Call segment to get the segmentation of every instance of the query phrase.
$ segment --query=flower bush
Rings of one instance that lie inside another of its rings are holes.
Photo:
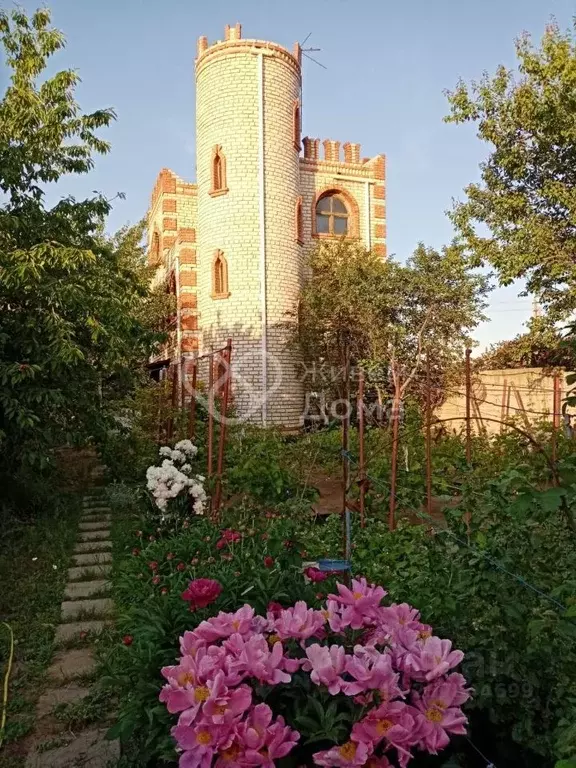
[[[149,467],[146,473],[147,487],[153,498],[156,506],[163,514],[163,520],[167,517],[168,505],[172,499],[192,497],[192,510],[197,515],[203,515],[205,511],[206,495],[204,484],[205,478],[201,475],[193,475],[191,462],[198,452],[198,448],[187,439],[177,442],[174,448],[163,446],[159,449],[159,454],[162,459],[161,466],[154,465]]]
[[[452,649],[452,642],[433,636],[430,626],[421,623],[418,611],[406,604],[381,605],[385,590],[357,578],[350,589],[340,583],[319,611],[300,600],[291,607],[271,606],[265,616],[258,615],[248,603],[234,612],[221,612],[181,635],[178,664],[161,669],[166,682],[159,695],[170,713],[180,715],[172,733],[180,751],[180,768],[275,766],[277,761],[294,752],[298,765],[341,766],[407,766],[417,749],[434,755],[448,745],[450,734],[464,734],[467,720],[461,708],[470,695],[463,676],[453,670],[462,661],[463,653]],[[221,594],[217,582],[203,579],[191,582],[182,598],[199,597],[203,608]]]

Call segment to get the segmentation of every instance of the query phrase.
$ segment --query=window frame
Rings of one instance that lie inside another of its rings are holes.
[[[222,250],[218,249],[214,253],[212,262],[211,277],[212,284],[211,287],[211,296],[213,300],[227,299],[230,295],[228,277],[228,267],[227,260]],[[217,280],[217,268],[219,273],[219,276]]]

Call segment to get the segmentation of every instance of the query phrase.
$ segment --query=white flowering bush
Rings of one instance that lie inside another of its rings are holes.
[[[169,517],[176,516],[182,508],[182,504],[169,503],[175,500],[186,500],[184,509],[186,513],[190,496],[192,500],[191,506],[194,514],[202,516],[205,512],[207,496],[204,487],[205,478],[201,475],[193,475],[191,462],[198,453],[198,449],[189,439],[179,441],[173,448],[163,445],[159,450],[161,464],[148,467],[146,474],[147,488],[154,500],[156,507],[163,513],[162,521]]]

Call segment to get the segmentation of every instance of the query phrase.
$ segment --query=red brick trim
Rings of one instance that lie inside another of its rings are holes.
[[[182,338],[181,344],[181,348],[182,352],[192,352],[197,350],[199,346],[198,339],[192,336],[187,336]]]
[[[385,186],[376,184],[374,187],[374,195],[373,195],[375,199],[385,199]]]
[[[374,208],[374,218],[377,219],[385,219],[386,216],[385,211],[385,206],[383,205],[375,205]]]
[[[181,270],[179,274],[179,280],[180,286],[187,287],[195,287],[197,284],[197,275],[195,270]]]
[[[181,326],[182,330],[187,331],[194,331],[198,330],[198,319],[197,315],[187,315],[182,317],[181,318]]]
[[[343,238],[348,239],[357,239],[359,236],[359,207],[356,200],[350,192],[341,188],[330,186],[318,192],[313,201],[311,210],[312,222],[312,237],[323,239],[341,239],[341,237],[323,233],[316,232],[316,207],[320,199],[329,194],[336,194],[342,197],[346,204],[348,211],[348,234]]]
[[[197,259],[196,254],[196,250],[191,248],[182,248],[179,253],[178,257],[181,264],[186,264],[195,265]]]
[[[197,308],[197,295],[194,293],[184,292],[180,292],[180,307],[183,309],[193,309]]]
[[[176,213],[177,209],[177,203],[176,199],[162,199],[162,213]]]
[[[194,228],[181,228],[178,232],[177,236],[177,240],[178,244],[185,243],[196,243],[196,232]]]
[[[386,246],[382,244],[377,244],[372,246],[372,251],[375,255],[383,257],[387,256],[386,255]]]
[[[386,176],[386,161],[384,156],[379,156],[374,163],[373,168],[374,166],[374,174],[377,179],[381,180],[385,180]]]
[[[374,229],[374,233],[375,237],[380,239],[386,237],[386,228],[385,224],[376,224]]]
[[[162,240],[162,250],[165,250],[170,248],[175,244],[176,238],[175,236],[164,236]]]
[[[164,218],[162,223],[163,231],[172,230],[176,230],[177,228],[177,219],[173,218]]]

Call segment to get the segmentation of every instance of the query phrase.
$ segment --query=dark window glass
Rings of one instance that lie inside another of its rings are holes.
[[[316,208],[316,232],[320,234],[328,234],[337,236],[346,235],[348,232],[348,210],[343,200],[335,193],[325,194],[317,203]]]

